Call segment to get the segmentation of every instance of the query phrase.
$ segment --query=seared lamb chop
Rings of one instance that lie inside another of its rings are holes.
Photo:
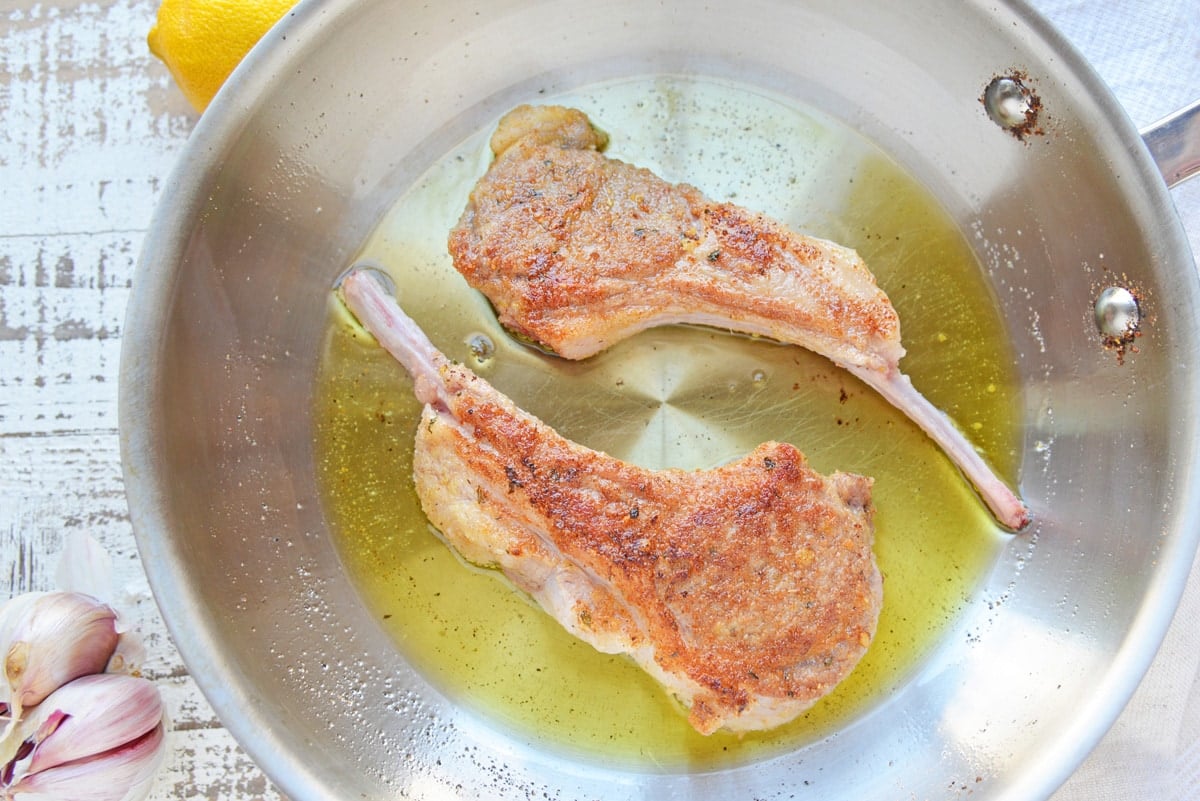
[[[871,479],[841,472],[824,478],[790,445],[770,441],[736,462],[707,471],[647,470],[566,440],[466,368],[448,362],[370,273],[354,272],[341,283],[344,302],[363,325],[411,374],[418,399],[425,403],[415,440],[414,479],[423,510],[449,543],[469,562],[498,568],[573,634],[602,652],[628,654],[689,709],[689,721],[699,732],[764,730],[795,718],[851,672],[873,638],[882,601],[882,581],[873,553]]]
[[[898,366],[903,353],[898,316],[858,254],[835,243],[794,233],[773,220],[728,203],[714,203],[688,184],[669,184],[648,171],[601,155],[607,140],[580,111],[570,108],[521,106],[503,117],[490,143],[496,160],[477,184],[448,244],[456,268],[494,304],[502,324],[570,359],[584,359],[645,328],[672,323],[698,323],[763,336],[806,347],[845,367],[907,414],[931,436],[970,479],[1001,524],[1017,530],[1029,522],[1026,507],[995,474],[952,422],[915,390]]]

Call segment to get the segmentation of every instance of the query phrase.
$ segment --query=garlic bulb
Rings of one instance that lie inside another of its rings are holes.
[[[135,801],[146,797],[164,754],[163,704],[156,686],[147,680],[120,674],[95,674],[76,679],[53,692],[18,723],[8,739],[17,746],[9,759],[0,766],[0,797],[7,801]]]
[[[0,610],[0,655],[3,680],[0,684],[0,704],[6,705],[10,728],[20,717],[23,709],[36,705],[58,688],[75,678],[104,671],[118,644],[117,617],[114,609],[89,596],[71,592],[52,592],[43,594],[27,594],[13,599]]]
[[[123,623],[115,610],[96,598],[112,596],[111,563],[104,549],[85,533],[69,538],[57,572],[62,591],[20,595],[0,607],[0,740],[0,801],[139,801],[149,794],[152,781],[165,753],[165,723],[161,697],[155,684],[132,675],[144,655],[140,638]]]

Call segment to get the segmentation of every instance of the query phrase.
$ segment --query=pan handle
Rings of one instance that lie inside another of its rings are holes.
[[[1188,106],[1142,129],[1140,133],[1169,188],[1173,187],[1200,172],[1200,99]]]

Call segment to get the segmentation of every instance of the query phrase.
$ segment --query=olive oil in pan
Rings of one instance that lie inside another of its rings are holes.
[[[885,599],[876,639],[851,677],[794,723],[763,733],[701,737],[657,684],[625,658],[600,654],[572,636],[494,573],[465,565],[431,532],[411,485],[412,443],[419,408],[406,375],[333,301],[319,380],[316,438],[320,483],[339,552],[368,604],[414,666],[449,696],[518,738],[582,758],[646,768],[713,767],[765,757],[829,734],[898,689],[934,648],[997,554],[1005,537],[957,470],[916,426],[848,374],[803,349],[695,327],[651,330],[583,363],[563,361],[516,342],[499,328],[489,307],[453,270],[444,243],[475,181],[488,164],[487,130],[482,130],[435,165],[397,204],[362,251],[361,261],[378,265],[394,276],[402,304],[444,352],[472,367],[519,404],[574,440],[647,467],[706,468],[736,458],[768,438],[793,442],[821,472],[852,471],[875,477],[876,551],[885,579]],[[869,143],[834,120],[743,87],[683,78],[655,78],[603,85],[551,101],[579,106],[613,136],[608,154],[782,219],[796,230],[857,247],[900,313],[908,354],[902,363],[917,387],[961,425],[1004,475],[1013,475],[1016,424],[1011,357],[996,308],[968,244],[929,193]]]

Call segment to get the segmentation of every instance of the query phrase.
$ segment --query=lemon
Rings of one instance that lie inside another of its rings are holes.
[[[189,102],[199,111],[203,111],[229,75],[246,54],[278,20],[294,6],[297,0],[163,0],[158,10],[156,22],[150,29],[147,39],[150,51],[164,62]]]

